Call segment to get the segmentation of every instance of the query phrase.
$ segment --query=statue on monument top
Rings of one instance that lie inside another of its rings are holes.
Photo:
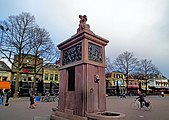
[[[87,17],[86,15],[81,16],[83,15],[79,15],[80,20],[79,23],[79,28],[77,29],[77,33],[78,32],[84,29],[89,30],[90,30],[90,27],[87,23],[86,25]]]

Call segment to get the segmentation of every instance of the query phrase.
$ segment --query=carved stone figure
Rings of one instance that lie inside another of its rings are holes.
[[[101,47],[91,43],[89,43],[88,50],[88,56],[89,60],[91,60],[97,62],[102,63],[102,48]]]
[[[87,23],[86,25],[87,17],[86,15],[81,16],[83,15],[79,15],[80,20],[79,23],[79,28],[77,29],[77,33],[78,32],[84,29],[89,30],[90,30],[90,27]]]
[[[78,61],[82,59],[82,43],[78,43],[80,44],[75,45],[72,47],[63,51],[63,58],[62,65],[65,65],[73,62]]]

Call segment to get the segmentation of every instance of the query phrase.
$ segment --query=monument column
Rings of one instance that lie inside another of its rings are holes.
[[[79,15],[80,20],[79,24],[79,28],[77,29],[77,33],[58,45],[58,47],[61,51],[60,70],[59,93],[58,109],[55,113],[51,118],[59,119],[60,118],[56,116],[61,116],[63,113],[62,118],[64,116],[68,116],[72,119],[73,116],[77,116],[81,117],[79,120],[83,118],[86,119],[86,116],[90,114],[91,113],[104,112],[106,109],[106,92],[105,69],[106,65],[105,64],[105,47],[109,41],[95,34],[90,30],[90,26],[86,23],[87,19],[86,15],[82,16],[83,15]]]
[[[73,113],[74,114],[84,116],[86,112],[94,112],[103,111],[106,109],[105,84],[105,66],[106,68],[105,61],[105,46],[106,46],[108,42],[109,41],[96,35],[91,31],[88,24],[86,24],[87,17],[85,16],[81,16],[80,14],[79,19],[80,17],[80,22],[79,27],[76,34],[74,35],[69,39],[62,43],[58,45],[58,47],[61,51],[61,62],[60,75],[61,73],[60,79],[59,102],[58,107],[60,111],[68,111]]]

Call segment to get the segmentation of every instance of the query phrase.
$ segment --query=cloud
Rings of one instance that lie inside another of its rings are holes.
[[[106,55],[114,58],[118,55],[127,50],[133,52],[139,59],[143,58],[152,59],[155,65],[157,65],[163,73],[169,77],[169,66],[167,69],[169,58],[168,54],[169,48],[169,40],[168,42],[169,34],[169,21],[168,23],[169,15],[169,0],[105,0],[107,1],[99,0],[84,0],[86,1],[78,0],[14,0],[16,1],[7,0],[1,2],[0,9],[0,13],[3,19],[10,15],[17,15],[23,12],[29,12],[34,15],[39,26],[46,28],[49,32],[53,41],[56,45],[72,36],[74,34],[75,34],[78,27],[79,21],[78,15],[82,15],[86,14],[88,18],[87,22],[90,26],[91,30],[96,34],[110,41],[106,49]]]

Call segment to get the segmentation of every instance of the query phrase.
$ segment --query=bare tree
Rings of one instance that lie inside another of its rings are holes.
[[[114,70],[113,66],[113,62],[112,64],[109,57],[106,57],[106,66],[107,64],[106,69],[106,73],[109,73],[113,71]]]
[[[152,60],[142,59],[142,61],[141,59],[138,67],[138,70],[139,76],[143,76],[142,77],[146,82],[145,81],[146,85],[146,94],[147,92],[147,81],[151,76],[151,75],[155,74],[159,74],[160,73],[157,67],[153,64],[152,65]]]
[[[30,41],[30,31],[35,25],[35,18],[28,13],[22,13],[22,14],[15,16],[9,16],[8,19],[2,22],[2,26],[7,29],[3,31],[3,35],[1,40],[2,42],[0,52],[3,56],[3,58],[6,58],[11,63],[13,68],[15,69],[16,75],[15,88],[14,97],[18,97],[18,84],[20,77],[20,72],[23,66],[25,66],[24,59],[25,57],[31,50],[32,49]],[[17,60],[16,58],[14,63],[14,56],[17,56]]]
[[[138,58],[135,58],[132,52],[125,51],[125,52],[121,54],[116,58],[114,62],[114,66],[116,67],[116,70],[121,72],[125,75],[126,79],[126,87],[128,93],[128,78],[130,73],[132,73],[135,69],[139,62],[137,59]]]
[[[33,56],[34,65],[33,63],[34,73],[33,71],[34,75],[34,79],[33,90],[35,93],[36,83],[36,75],[38,74],[41,69],[42,71],[42,67],[51,62],[54,61],[59,58],[59,52],[56,48],[52,41],[51,41],[49,33],[44,29],[42,29],[37,26],[35,26],[37,27],[32,30],[31,31],[32,47],[31,53]],[[43,58],[43,61],[40,61],[39,58]]]

